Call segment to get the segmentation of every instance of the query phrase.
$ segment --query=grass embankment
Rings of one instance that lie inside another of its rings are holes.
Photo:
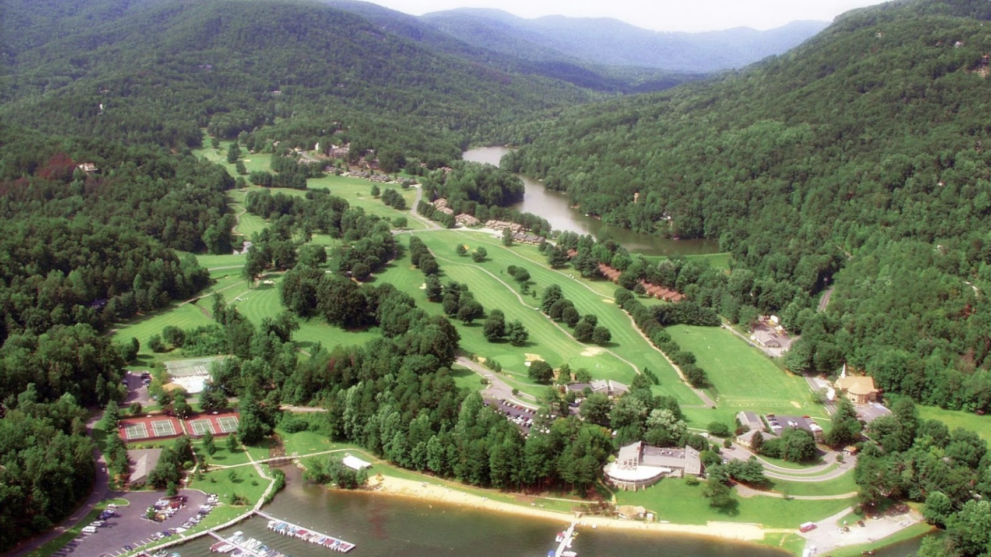
[[[851,505],[849,500],[803,500],[756,496],[749,498],[736,497],[737,503],[727,511],[719,511],[709,506],[709,500],[702,496],[703,485],[690,486],[683,480],[666,479],[644,490],[635,492],[617,492],[617,504],[642,506],[655,513],[658,519],[683,524],[705,524],[709,521],[756,523],[768,528],[795,528],[803,522],[817,520],[834,514]]]
[[[848,472],[832,480],[812,482],[800,482],[775,479],[769,479],[770,490],[790,496],[829,496],[855,493],[859,488],[854,480],[854,475],[852,471]]]
[[[898,543],[913,539],[924,535],[933,531],[933,527],[926,523],[919,523],[911,526],[888,537],[870,543],[839,548],[831,550],[829,554],[835,557],[852,557],[864,554],[865,551],[880,549]]]

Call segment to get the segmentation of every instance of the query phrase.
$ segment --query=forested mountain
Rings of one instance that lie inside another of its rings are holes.
[[[851,366],[871,372],[885,390],[903,392],[928,403],[974,410],[991,410],[991,306],[986,295],[991,289],[991,92],[989,70],[991,4],[976,0],[909,0],[849,13],[815,38],[790,53],[714,82],[572,110],[542,129],[526,129],[533,142],[509,157],[510,166],[567,193],[586,212],[601,215],[604,221],[650,233],[718,239],[725,250],[732,251],[738,267],[754,271],[747,283],[751,302],[761,313],[779,313],[789,329],[804,334],[786,361],[794,369],[834,372],[837,349]],[[833,284],[836,288],[825,314],[815,312],[819,293]]]
[[[546,62],[571,59],[607,66],[626,66],[701,73],[742,67],[771,55],[780,54],[800,44],[826,27],[825,22],[801,21],[766,31],[743,28],[697,33],[649,31],[614,19],[600,18],[572,18],[561,16],[550,16],[533,19],[520,18],[499,10],[463,8],[423,15],[422,19],[446,33],[472,45],[538,62]]]
[[[55,22],[62,32],[45,43],[27,39],[10,45],[4,53],[10,69],[3,88],[4,114],[6,121],[58,135],[78,134],[179,147],[198,146],[202,128],[213,125],[229,138],[264,124],[287,119],[321,123],[330,130],[361,121],[392,130],[389,147],[400,148],[414,157],[437,152],[455,157],[463,143],[490,135],[493,127],[539,111],[590,100],[588,92],[537,76],[524,76],[431,50],[379,29],[358,16],[314,3],[211,0],[204,2],[102,0],[79,8],[87,13]],[[11,26],[21,21],[52,22],[34,14],[45,7],[21,0],[13,0],[3,23],[3,36],[17,35],[18,30]]]
[[[416,42],[424,47],[517,73],[548,77],[598,91],[626,93],[663,90],[684,82],[703,78],[699,73],[643,67],[623,67],[598,64],[527,42],[516,39],[504,34],[497,40],[487,41],[470,31],[474,29],[491,36],[491,30],[477,29],[474,21],[460,21],[454,26],[439,25],[429,16],[416,17],[371,3],[354,0],[325,0],[328,5],[360,16],[384,32],[394,34]]]

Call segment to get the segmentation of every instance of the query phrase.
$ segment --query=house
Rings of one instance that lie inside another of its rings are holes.
[[[620,448],[617,459],[604,468],[606,478],[618,488],[626,490],[631,489],[635,490],[652,485],[664,477],[683,477],[687,475],[698,477],[702,474],[703,470],[699,451],[689,446],[683,449],[652,447],[639,441]]]
[[[492,220],[488,220],[485,226],[496,231],[501,231],[507,228],[509,228],[514,234],[525,231],[521,224],[504,221]]]
[[[462,213],[455,216],[455,222],[467,227],[474,227],[480,225],[480,220],[473,216],[466,213]]]
[[[128,462],[131,466],[132,471],[129,480],[129,484],[134,486],[146,483],[151,472],[157,465],[163,449],[159,448],[151,449],[135,449],[127,451]]]
[[[542,239],[541,237],[531,233],[527,232],[518,232],[513,235],[513,240],[518,243],[528,244],[533,245],[538,245]]]
[[[432,203],[433,206],[438,210],[446,208],[448,204],[447,200],[444,198],[439,198]]]
[[[594,380],[589,383],[573,383],[566,385],[569,392],[583,393],[587,387],[592,393],[603,393],[611,397],[625,395],[629,390],[628,386],[618,382],[610,380]]]
[[[797,337],[791,337],[780,324],[777,316],[764,316],[754,326],[751,332],[750,340],[765,351],[769,355],[773,357],[778,357],[788,350]]]
[[[77,166],[78,169],[89,175],[96,173],[99,169],[92,163],[82,163]]]
[[[868,376],[856,376],[843,374],[834,384],[837,391],[845,396],[855,404],[866,404],[870,402],[875,402],[880,391],[875,385],[872,377]]]

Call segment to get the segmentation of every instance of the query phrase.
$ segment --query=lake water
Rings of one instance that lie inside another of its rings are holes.
[[[519,175],[525,185],[524,201],[512,207],[521,212],[526,212],[538,215],[546,219],[555,230],[572,231],[581,234],[590,234],[597,237],[602,234],[607,234],[632,252],[648,255],[688,255],[712,253],[718,252],[718,242],[711,240],[675,240],[634,232],[624,228],[609,225],[596,218],[589,217],[570,206],[567,196],[563,193],[547,190],[544,185],[525,176]],[[509,152],[510,148],[497,146],[472,149],[463,153],[464,160],[491,164],[498,166],[503,155]]]
[[[307,484],[301,480],[298,470],[287,468],[288,485],[265,510],[270,515],[358,544],[349,554],[359,557],[545,557],[554,544],[554,536],[567,525],[564,521],[543,520],[372,493],[344,492]],[[579,528],[580,534],[571,548],[582,557],[633,557],[658,555],[677,557],[786,557],[784,552],[758,546],[696,537],[650,534],[633,531],[609,531],[605,529]],[[227,530],[226,535],[239,530],[273,548],[295,557],[326,557],[337,553],[276,534],[266,528],[267,521],[258,516]],[[176,549],[185,557],[207,557],[214,538],[203,538]]]

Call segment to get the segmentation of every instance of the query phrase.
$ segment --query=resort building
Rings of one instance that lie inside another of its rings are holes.
[[[159,448],[153,448],[151,449],[135,449],[127,451],[128,462],[132,471],[129,478],[129,485],[134,486],[146,483],[151,472],[157,465],[163,449]]]
[[[615,486],[624,490],[635,490],[652,485],[664,477],[701,476],[703,469],[699,452],[688,445],[683,449],[652,447],[640,441],[620,448],[618,458],[604,468],[606,478]]]
[[[567,385],[567,391],[579,394],[584,393],[586,388],[593,393],[603,393],[611,397],[617,397],[626,394],[629,390],[628,386],[618,382],[610,380],[594,380],[589,383],[572,383]]]

